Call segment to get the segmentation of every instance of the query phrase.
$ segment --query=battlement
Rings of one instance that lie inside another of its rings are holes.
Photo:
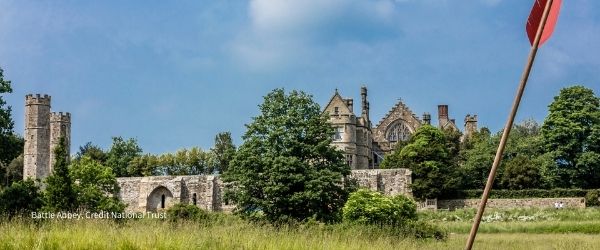
[[[52,112],[50,115],[50,122],[61,122],[70,123],[71,121],[71,114],[68,112],[65,113],[61,112]]]
[[[34,94],[30,94],[26,95],[26,105],[41,105],[50,106],[51,100],[51,96],[44,94],[45,95],[38,94],[32,95]]]

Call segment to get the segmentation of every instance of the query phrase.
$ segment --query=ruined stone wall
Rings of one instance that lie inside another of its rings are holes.
[[[224,189],[225,185],[218,175],[195,175],[193,176],[160,176],[138,177],[127,177],[117,178],[120,189],[119,197],[127,206],[126,211],[131,212],[138,212],[157,211],[168,208],[176,203],[193,204],[195,196],[196,205],[201,208],[210,211],[231,211],[236,207],[232,204],[226,203],[223,198]],[[407,169],[388,169],[384,170],[352,170],[351,178],[357,179],[360,186],[389,195],[404,194],[412,196],[409,186],[411,182],[411,172]],[[165,195],[164,209],[161,207],[162,203],[161,196]]]
[[[412,172],[408,169],[400,168],[402,169],[381,169],[359,170],[352,170],[351,178],[357,181],[359,186],[362,188],[366,188],[371,190],[380,192],[387,195],[392,195],[403,194],[412,197],[412,191],[410,187],[412,180],[411,176]]]
[[[563,202],[565,208],[584,208],[586,207],[584,198],[527,198],[525,199],[489,199],[486,207],[489,208],[554,208],[555,202]],[[452,210],[464,208],[478,208],[481,199],[455,199],[453,200],[438,200],[437,203],[438,209],[447,209]]]

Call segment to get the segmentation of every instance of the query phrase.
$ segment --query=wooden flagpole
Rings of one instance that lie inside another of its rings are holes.
[[[491,188],[493,184],[497,169],[502,159],[507,140],[511,130],[523,94],[533,65],[546,22],[548,18],[553,1],[554,0],[548,0],[544,9],[540,24],[537,30],[536,36],[529,54],[528,60],[525,67],[508,119],[505,125],[499,146],[497,150],[493,164],[489,174],[488,178],[478,209],[476,216],[473,223],[465,249],[467,250],[471,250],[486,206]]]

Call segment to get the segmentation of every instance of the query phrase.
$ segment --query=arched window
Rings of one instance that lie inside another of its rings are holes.
[[[408,141],[410,138],[411,134],[410,130],[403,121],[398,121],[386,131],[386,138],[389,142]]]
[[[193,205],[197,205],[197,197],[196,193],[193,193],[192,198]]]
[[[161,209],[164,209],[165,207],[165,202],[166,198],[164,194],[162,194],[161,197]]]

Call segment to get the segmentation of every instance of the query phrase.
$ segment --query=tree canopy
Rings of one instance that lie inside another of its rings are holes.
[[[557,186],[564,187],[600,188],[600,99],[589,89],[582,86],[574,86],[560,90],[559,94],[549,106],[549,113],[545,120],[541,130],[544,148],[549,152],[556,163],[556,168],[551,171],[556,175]]]
[[[321,112],[319,105],[314,102],[311,97],[303,92],[292,91],[287,95],[283,89],[276,89],[264,97],[264,102],[259,106],[260,112],[247,127],[243,142],[228,169],[223,175],[223,180],[230,183],[226,190],[226,197],[237,205],[237,212],[247,215],[257,212],[264,213],[269,221],[294,220],[302,220],[312,217],[322,221],[338,220],[341,215],[340,211],[350,191],[348,183],[344,181],[344,177],[350,174],[350,167],[344,163],[342,153],[332,146],[333,129]]]

